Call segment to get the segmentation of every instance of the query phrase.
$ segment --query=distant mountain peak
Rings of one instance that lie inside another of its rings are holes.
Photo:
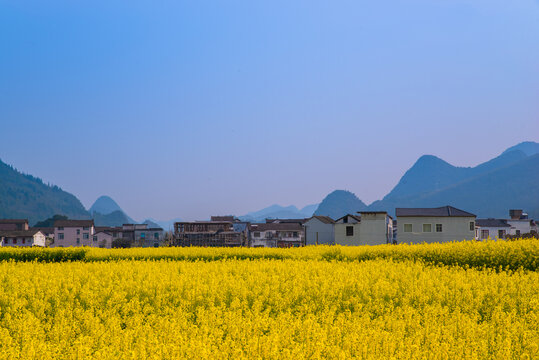
[[[98,198],[90,208],[89,211],[91,213],[97,212],[101,214],[109,214],[115,211],[123,211],[117,203],[109,196],[103,195]]]
[[[509,152],[517,150],[521,151],[527,156],[532,156],[539,153],[539,143],[531,141],[526,141],[518,144],[509,148],[502,153],[503,154],[509,153]]]
[[[335,190],[325,197],[317,209],[314,214],[319,215],[328,216],[334,219],[337,219],[349,213],[354,214],[359,211],[365,210],[368,206],[362,201],[352,192],[345,190]]]

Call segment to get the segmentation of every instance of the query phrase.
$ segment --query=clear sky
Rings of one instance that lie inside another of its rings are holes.
[[[76,195],[88,208],[99,195],[111,195],[135,220],[150,217],[163,220],[171,218],[202,219],[212,214],[243,214],[275,203],[302,206],[318,202],[333,189],[348,189],[368,203],[385,196],[421,154],[434,154],[455,165],[472,166],[496,156],[508,147],[525,140],[539,141],[539,0],[277,1],[36,1],[0,1],[0,158],[22,171],[38,176]]]

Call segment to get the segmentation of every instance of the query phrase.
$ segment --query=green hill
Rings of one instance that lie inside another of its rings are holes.
[[[66,215],[70,218],[83,219],[89,219],[90,215],[79,200],[73,195],[56,186],[44,184],[41,179],[20,172],[11,166],[6,164],[0,160],[0,218],[27,218],[31,225],[38,221],[49,218],[56,214]]]

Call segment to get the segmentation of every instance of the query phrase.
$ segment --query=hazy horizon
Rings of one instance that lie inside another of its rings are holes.
[[[539,141],[539,1],[439,1],[416,0],[408,2],[395,1],[326,3],[317,1],[248,3],[237,1],[214,4],[195,2],[129,2],[97,1],[81,5],[59,0],[43,3],[0,2],[0,153],[0,159],[26,173],[42,178],[77,196],[87,209],[101,195],[111,196],[134,219],[204,219],[213,214],[243,214],[275,204],[303,207],[318,202],[335,189],[348,189],[368,204],[385,196],[421,155],[432,154],[456,166],[473,166],[496,157],[507,148],[523,141]]]

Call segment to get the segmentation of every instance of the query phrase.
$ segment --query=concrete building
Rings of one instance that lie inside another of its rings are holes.
[[[36,246],[45,247],[45,235],[35,228],[31,230],[6,230],[0,231],[0,242],[1,246],[6,246],[29,247]]]
[[[305,242],[304,229],[300,223],[296,222],[271,222],[269,223],[258,223],[250,224],[249,228],[250,238],[250,247],[295,247],[304,246]]]
[[[94,220],[59,220],[54,223],[54,242],[50,247],[67,247],[90,246],[95,246],[93,240],[93,236],[95,232],[94,224]]]
[[[12,231],[29,230],[28,221],[27,219],[0,219],[0,231]]]
[[[393,243],[393,219],[385,211],[378,211],[374,212],[361,212],[357,215],[348,214],[335,221],[335,244],[351,246],[366,245],[374,245],[389,244]]]
[[[506,220],[489,218],[490,219],[476,219],[476,234],[475,238],[478,240],[495,239],[505,239],[508,234],[510,233],[511,227]]]
[[[176,222],[174,225],[174,245],[179,246],[192,246],[215,247],[229,247],[248,246],[249,239],[248,228],[248,223],[240,221],[232,217],[226,217],[226,221],[206,221],[184,222]],[[219,219],[219,217],[213,217],[213,219]]]
[[[508,233],[513,236],[520,236],[524,234],[531,233],[538,233],[538,228],[536,222],[532,219],[528,219],[528,214],[519,209],[520,210],[509,210],[509,214],[510,218],[506,220],[507,224],[511,227]]]
[[[94,247],[105,248],[112,248],[114,238],[111,232],[109,232],[105,230],[97,230],[96,228],[96,231],[93,236],[93,241]]]
[[[315,215],[305,221],[303,225],[305,229],[305,244],[308,245],[335,244],[335,232],[334,227],[335,221],[331,218],[327,216],[319,216]]]
[[[470,240],[475,238],[475,227],[476,215],[470,213],[450,206],[435,208],[397,208],[396,213],[398,228],[398,242],[415,244],[424,243],[448,242],[458,240]]]

